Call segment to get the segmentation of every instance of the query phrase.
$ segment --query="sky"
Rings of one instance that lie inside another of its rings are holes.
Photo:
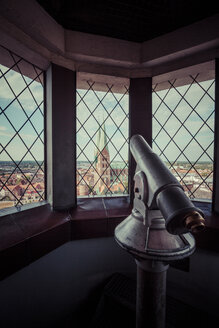
[[[190,145],[184,150],[185,156],[181,155],[177,160],[186,161],[188,157],[190,161],[196,161],[200,156],[200,161],[210,161],[213,157],[213,145],[210,146],[213,140],[214,120],[214,102],[210,97],[214,98],[214,85],[212,80],[199,83],[201,87],[194,83],[186,94],[187,86],[177,87],[178,92],[172,89],[168,92],[163,90],[153,94],[152,98],[153,108],[153,113],[160,123],[153,119],[153,137],[161,149],[164,149],[173,135],[177,146],[172,141],[165,149],[165,154],[171,162],[176,159],[180,153],[180,149],[183,149],[190,141]],[[105,92],[78,90],[77,103],[77,115],[78,119],[77,124],[77,161],[94,160],[95,148],[98,128],[104,121],[107,136],[109,143],[108,145],[111,161],[128,161],[128,145],[126,141],[128,137],[128,108],[129,106],[128,95],[105,93]],[[13,101],[14,95],[7,84],[5,80],[1,75],[8,70],[6,66],[0,65],[0,104],[1,108],[4,112],[0,111],[0,161],[11,160],[2,147],[8,144],[7,149],[15,161],[26,160],[34,160],[30,153],[23,158],[27,150],[20,138],[16,135],[8,145],[9,140],[15,135],[15,130],[9,122],[4,114],[5,113],[17,131],[29,117],[37,132],[41,133],[43,129],[43,117],[38,109],[34,114],[36,108],[43,100],[43,88],[40,83],[24,76],[25,82],[18,72],[11,70],[6,74],[7,80],[18,99]],[[19,132],[27,147],[31,146],[37,136],[36,132],[28,121]],[[41,135],[42,142],[39,138],[31,149],[35,158],[40,161],[43,160],[44,155],[43,148],[43,132]],[[172,114],[168,108],[160,99],[164,98],[166,103],[174,112],[178,119]],[[26,87],[25,80],[34,96],[37,103],[34,102],[30,92]],[[208,89],[209,95],[205,95],[201,102],[200,98],[204,93],[203,89]],[[207,120],[208,126],[206,124],[200,129],[203,122],[198,115]],[[202,155],[202,148],[208,148],[208,155]],[[192,109],[188,103],[195,107],[197,113],[191,113]],[[160,151],[154,142],[154,151],[160,154]],[[193,135],[197,132],[196,140],[192,138],[188,131],[190,131]],[[183,101],[179,94],[185,94]],[[183,127],[179,121],[183,122],[187,118]],[[160,131],[160,124],[165,128]],[[80,150],[79,146],[84,149],[84,153]],[[40,107],[43,113],[43,103]],[[24,112],[20,105],[24,106]],[[93,140],[89,142],[91,136]],[[80,98],[84,96],[83,101]],[[4,110],[8,105],[8,109]],[[197,141],[202,145],[198,145]],[[161,157],[165,160],[165,156]]]

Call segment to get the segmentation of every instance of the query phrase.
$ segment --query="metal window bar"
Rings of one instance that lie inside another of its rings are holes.
[[[128,194],[128,188],[124,183],[122,176],[125,172],[126,167],[128,170],[128,163],[121,154],[121,151],[126,144],[128,144],[128,139],[124,134],[122,130],[122,125],[128,118],[128,114],[127,109],[124,109],[121,102],[128,93],[128,88],[124,86],[124,93],[117,99],[113,91],[113,85],[106,84],[106,92],[101,92],[101,96],[94,88],[96,83],[91,83],[87,81],[88,88],[82,96],[78,90],[77,95],[79,99],[77,103],[77,108],[82,102],[88,111],[88,115],[83,124],[78,114],[77,116],[77,122],[79,126],[77,133],[83,130],[88,138],[88,139],[83,148],[77,140],[77,147],[78,151],[77,160],[83,155],[87,161],[88,165],[84,172],[80,172],[80,168],[77,168],[78,179],[77,186],[78,189],[82,183],[88,188],[86,196],[97,196],[96,189],[100,181],[103,187],[103,191],[97,195],[109,196],[114,194],[112,190],[115,181],[106,182],[103,176],[110,169],[111,173],[109,177],[113,176],[118,182],[123,189],[120,194]],[[96,165],[96,159],[91,160],[86,153],[86,147],[92,145],[98,154],[102,156],[102,158],[105,163],[105,167],[100,173]],[[104,149],[99,149],[97,144],[94,139],[97,135],[98,130],[102,130],[105,135],[107,140]],[[106,125],[109,117],[116,128],[112,135],[108,135],[107,131],[103,131],[102,125]],[[123,116],[122,120],[118,123],[113,119],[112,115],[118,106],[122,110]],[[85,99],[89,92],[91,92],[93,97],[97,100],[97,103],[93,109],[91,109]],[[123,165],[118,174],[112,165],[118,154]],[[97,176],[92,186],[90,186],[86,180],[86,177],[91,170]],[[102,106],[105,116],[101,124],[98,120],[96,112],[99,106]],[[115,134],[119,131],[124,142],[117,148],[114,142]],[[108,147],[111,147],[115,153],[113,157],[111,155],[110,162],[102,151]],[[89,128],[86,128],[90,118],[94,119],[97,127],[94,132],[89,131]],[[108,94],[111,96],[115,103],[110,108],[103,103]],[[128,173],[126,178],[128,180]]]
[[[173,170],[179,181],[184,187],[189,195],[189,197],[193,199],[198,198],[197,193],[202,185],[209,190],[209,200],[212,196],[212,188],[207,180],[213,176],[213,158],[208,152],[215,140],[210,141],[208,145],[204,147],[198,139],[199,132],[204,128],[213,133],[214,133],[214,129],[210,126],[208,122],[214,115],[214,110],[204,119],[197,109],[198,106],[207,95],[214,103],[214,99],[209,92],[215,81],[213,80],[206,89],[203,86],[198,80],[199,74],[195,76],[190,76],[191,82],[184,91],[183,93],[179,91],[179,88],[175,86],[177,80],[172,81],[168,81],[169,87],[162,97],[157,90],[158,84],[154,85],[153,91],[154,93],[160,101],[159,105],[153,110],[153,120],[159,125],[158,131],[153,136],[153,145],[156,146],[159,151],[159,155],[164,157],[168,164],[169,168]],[[194,84],[202,89],[204,93],[198,100],[193,107],[186,97],[190,89]],[[199,162],[203,155],[207,157],[211,165],[212,163],[212,168],[204,178],[197,168]],[[194,162],[185,153],[193,140],[202,152],[200,154]],[[187,134],[191,139],[181,148],[174,139],[180,131],[183,126]],[[193,113],[196,114],[199,120],[199,127],[194,134],[189,130],[185,124],[187,123]],[[190,107],[191,111],[183,120],[175,113],[182,100]],[[193,169],[200,181],[198,185],[193,188],[192,191],[188,186],[190,185],[184,179],[189,176],[189,172]],[[189,166],[185,174],[180,175],[174,166],[175,166],[182,155],[186,160]],[[180,98],[172,109],[168,102],[167,97],[171,89],[174,90]],[[179,122],[179,126],[172,135],[169,133],[167,128],[165,127],[171,118],[173,117]],[[167,149],[172,143],[179,150],[179,154],[172,160],[169,159],[166,153]],[[159,140],[160,134],[164,131],[169,139],[165,146],[161,148]],[[160,123],[159,116],[163,104],[168,112],[168,115],[162,124]]]
[[[5,190],[8,190],[8,195],[0,198],[0,208],[4,208],[4,205],[2,206],[1,200],[3,200],[11,195],[12,199],[15,203],[15,206],[22,206],[24,201],[23,200],[30,187],[35,194],[39,198],[38,201],[43,201],[45,198],[45,187],[38,191],[34,184],[41,183],[45,185],[44,174],[44,161],[39,161],[34,153],[33,147],[39,141],[44,150],[44,128],[39,130],[37,128],[32,121],[35,114],[39,113],[44,127],[44,115],[41,108],[44,104],[44,100],[40,101],[36,100],[36,91],[32,91],[30,87],[35,82],[39,82],[42,86],[44,81],[40,78],[43,77],[43,72],[41,69],[8,50],[0,46],[12,61],[13,63],[4,73],[0,67],[0,83],[4,80],[13,97],[12,99],[3,109],[0,105],[0,116],[4,117],[14,132],[9,140],[5,145],[1,145],[0,155],[6,154],[8,159],[10,159],[10,164],[12,168],[5,181],[4,180],[4,176],[0,175],[0,180],[1,184],[0,189],[0,193]],[[8,118],[8,111],[16,100],[25,118],[19,129],[15,127],[15,118]],[[14,157],[14,154],[9,152],[8,148],[16,138],[17,136],[24,147],[24,154],[18,162]],[[8,187],[10,186],[9,181],[18,171],[21,175],[25,186],[23,189],[21,184],[13,184],[15,189],[19,185],[22,189],[22,193],[18,196]],[[7,74],[11,72],[20,77],[24,83],[24,87],[17,95],[13,87],[8,80]],[[29,116],[27,113],[26,109],[19,97],[23,95],[27,89],[29,93],[29,97],[36,107]],[[35,138],[29,147],[24,140],[21,133],[23,128],[27,127],[29,123],[32,132],[31,137]],[[22,163],[28,155],[31,159],[26,161],[34,165],[34,169],[29,178],[29,174],[25,173],[22,164]],[[31,67],[31,77],[27,76],[31,82],[27,82],[22,71],[21,64]],[[40,171],[43,176],[40,181],[34,181]],[[31,202],[35,200],[32,197]]]

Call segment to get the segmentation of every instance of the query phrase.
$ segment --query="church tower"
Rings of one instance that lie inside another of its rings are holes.
[[[95,184],[94,190],[95,190],[97,194],[102,194],[109,189],[105,186],[110,186],[110,157],[107,142],[107,138],[105,130],[105,125],[103,122],[102,124],[99,128],[97,135],[97,140],[95,154],[95,159],[96,169],[94,182]]]

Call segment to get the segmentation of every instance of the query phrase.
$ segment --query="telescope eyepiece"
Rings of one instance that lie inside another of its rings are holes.
[[[205,226],[205,221],[204,219],[199,212],[195,211],[194,211],[190,213],[189,214],[185,219],[185,225],[188,230],[194,233],[196,233],[200,231],[204,230]]]

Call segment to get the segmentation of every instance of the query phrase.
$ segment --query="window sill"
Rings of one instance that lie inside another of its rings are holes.
[[[131,213],[131,209],[128,195],[119,197],[105,198],[82,198],[78,199],[77,207],[70,211],[72,228],[72,239],[78,239],[93,238],[109,236],[113,236],[115,227],[125,218]]]
[[[49,204],[44,204],[44,205],[27,210],[5,216],[0,218],[0,279],[1,279],[29,264],[40,257],[46,254],[57,247],[70,240],[70,215],[66,212],[53,212]]]
[[[27,210],[5,216],[0,219],[0,280],[27,265],[65,243],[72,240],[113,236],[115,227],[132,212],[129,202],[129,197],[123,197],[82,199],[78,199],[78,207],[68,211],[52,211],[50,205],[47,204]],[[206,229],[195,236],[197,247],[219,252],[219,215],[211,214],[210,204],[202,203],[194,203],[204,211],[206,218]]]
[[[12,213],[0,218],[0,279],[2,279],[46,254],[65,243],[71,240],[112,236],[115,228],[130,212],[129,202],[127,197],[119,197],[105,200],[101,198],[97,199],[85,199],[79,200],[77,208],[70,211],[52,211],[50,205],[46,204],[23,211]]]
[[[16,214],[19,213],[24,213],[26,211],[30,211],[36,208],[41,207],[47,204],[47,202],[46,201],[42,201],[40,202],[27,204],[20,206],[14,207],[4,208],[0,210],[0,218],[3,217]]]

